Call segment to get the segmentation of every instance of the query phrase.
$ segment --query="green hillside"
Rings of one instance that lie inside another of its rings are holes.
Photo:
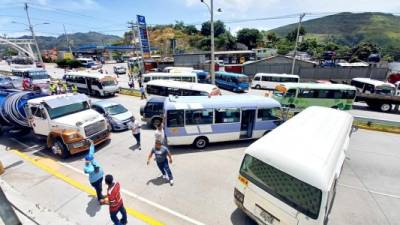
[[[376,44],[382,48],[400,47],[400,16],[396,16],[391,14],[379,13],[342,13],[310,20],[304,22],[303,25],[307,33],[306,37],[313,37],[319,40],[329,40],[342,45],[354,46],[362,42],[370,42]],[[272,32],[276,32],[279,36],[285,36],[292,30],[296,29],[297,24],[292,24],[271,30]]]

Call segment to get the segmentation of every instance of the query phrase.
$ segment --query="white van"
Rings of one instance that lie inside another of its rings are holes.
[[[88,95],[103,96],[111,95],[112,96],[119,91],[118,82],[115,77],[105,74],[98,73],[92,72],[94,73],[85,72],[79,71],[81,72],[68,72],[64,75],[63,79],[65,80],[68,85],[76,85],[78,89],[78,92],[88,94]]]
[[[319,225],[326,224],[335,198],[337,180],[340,175],[351,135],[353,118],[349,113],[324,107],[309,107],[260,139],[247,148],[241,165],[237,182],[234,191],[234,198],[236,205],[259,224],[312,225]]]
[[[257,89],[262,89],[260,88],[271,90],[275,90],[276,86],[280,84],[287,83],[296,83],[300,82],[300,78],[298,75],[282,74],[261,73],[257,73],[254,77],[252,81],[251,87]]]

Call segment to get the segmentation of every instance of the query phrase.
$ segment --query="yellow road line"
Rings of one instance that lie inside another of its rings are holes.
[[[50,167],[45,163],[41,162],[40,158],[35,158],[28,156],[28,155],[17,150],[12,150],[13,154],[14,153],[23,159],[24,159],[30,162],[34,165],[52,175],[58,178],[80,190],[94,196],[96,195],[94,189],[75,180],[65,175]],[[128,214],[139,219],[148,224],[153,225],[163,225],[163,223],[134,209],[127,207],[126,206],[126,210]]]

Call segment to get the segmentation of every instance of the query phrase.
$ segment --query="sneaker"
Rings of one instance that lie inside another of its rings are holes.
[[[166,175],[162,175],[163,180],[164,179],[167,179],[167,176]]]
[[[141,146],[140,145],[138,149],[141,150]]]
[[[171,186],[175,183],[174,182],[172,178],[169,182]]]

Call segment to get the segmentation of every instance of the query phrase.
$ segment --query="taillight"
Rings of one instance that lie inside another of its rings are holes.
[[[242,204],[243,204],[244,200],[244,194],[240,192],[240,191],[235,188],[234,191],[234,198],[239,202]]]

